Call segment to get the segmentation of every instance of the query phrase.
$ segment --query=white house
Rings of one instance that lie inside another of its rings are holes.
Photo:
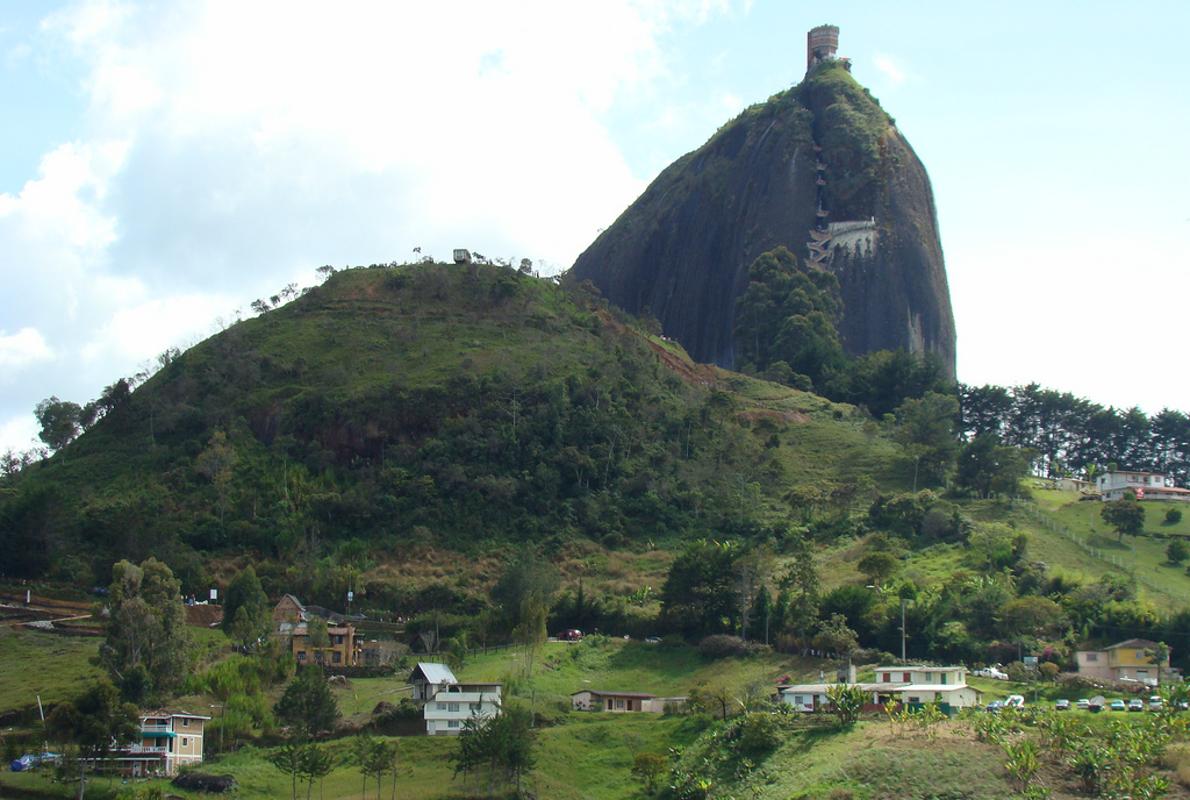
[[[449,686],[459,684],[458,680],[448,666],[440,663],[424,662],[419,662],[412,671],[407,679],[413,690],[412,696],[415,701],[423,703],[428,702],[435,694]]]
[[[1121,499],[1126,493],[1134,493],[1138,500],[1159,500],[1190,501],[1190,490],[1173,486],[1171,481],[1165,474],[1133,471],[1109,471],[1096,476],[1096,487],[1104,501],[1113,501]]]
[[[664,713],[667,709],[674,709],[684,706],[687,701],[687,697],[659,697],[648,693],[615,691],[581,690],[571,694],[572,706],[574,710],[604,711],[618,713],[642,712],[647,713]]]
[[[889,700],[911,706],[938,702],[955,709],[978,706],[981,701],[979,692],[966,684],[966,668],[957,666],[932,667],[917,665],[904,666],[878,666],[875,671],[876,681],[854,684],[870,695],[864,710],[876,710]],[[830,703],[827,693],[832,683],[780,685],[778,691],[781,701],[800,711],[815,711],[827,708]]]
[[[455,683],[437,691],[423,707],[427,735],[458,735],[462,730],[465,722],[470,719],[488,720],[499,713],[501,702],[501,683],[477,683],[465,684]]]

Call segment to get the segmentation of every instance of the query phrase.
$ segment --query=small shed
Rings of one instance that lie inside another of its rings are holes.
[[[571,694],[572,708],[578,710],[603,711],[617,713],[642,712],[662,713],[667,701],[673,703],[680,700],[684,702],[685,698],[659,698],[655,695],[648,693],[616,691],[582,690]]]

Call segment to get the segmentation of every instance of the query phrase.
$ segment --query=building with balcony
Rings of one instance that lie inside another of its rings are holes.
[[[502,685],[498,683],[453,683],[439,690],[422,706],[427,735],[459,735],[468,719],[485,722],[498,714],[500,710]]]
[[[211,717],[178,711],[155,711],[142,714],[138,739],[133,743],[113,751],[107,760],[121,774],[137,777],[152,775],[176,775],[180,767],[199,764],[203,761],[204,727]]]
[[[1174,486],[1168,476],[1158,473],[1116,470],[1102,473],[1096,476],[1096,488],[1104,501],[1115,501],[1121,499],[1128,493],[1134,494],[1138,500],[1169,500],[1186,502],[1190,501],[1190,490]]]

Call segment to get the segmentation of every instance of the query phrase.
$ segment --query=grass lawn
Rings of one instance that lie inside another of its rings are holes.
[[[1099,554],[1098,558],[1058,534],[1045,531],[1054,539],[1082,552],[1084,558],[1094,558],[1101,565],[1100,572],[1121,569],[1112,565],[1112,560],[1136,577],[1142,594],[1155,603],[1168,608],[1190,605],[1190,575],[1186,574],[1185,567],[1168,563],[1165,553],[1169,540],[1165,536],[1190,536],[1190,513],[1185,513],[1179,523],[1167,525],[1164,521],[1166,510],[1173,508],[1189,512],[1181,503],[1147,501],[1141,504],[1146,513],[1145,536],[1120,538],[1101,518],[1102,502],[1078,502],[1076,493],[1037,489],[1034,494],[1036,504],[1057,523],[1065,527]]]
[[[31,631],[27,629],[0,626],[0,712],[36,706],[38,693],[45,705],[56,703],[78,693],[83,685],[101,676],[103,671],[89,662],[97,655],[100,641],[99,637],[75,637]]]

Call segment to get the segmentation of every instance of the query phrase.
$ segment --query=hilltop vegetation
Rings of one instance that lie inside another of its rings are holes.
[[[860,412],[803,392],[694,364],[678,346],[649,333],[593,296],[495,266],[420,265],[344,270],[301,298],[229,329],[179,355],[133,393],[120,396],[90,429],[47,461],[26,468],[0,502],[0,544],[14,556],[7,570],[20,576],[51,574],[80,584],[105,583],[112,561],[155,554],[169,562],[190,592],[204,590],[211,556],[249,553],[287,565],[311,565],[329,556],[356,571],[376,554],[421,544],[460,549],[529,540],[558,547],[576,537],[615,547],[704,536],[737,537],[795,512],[794,487],[805,484],[896,486],[906,475],[897,444]]]

